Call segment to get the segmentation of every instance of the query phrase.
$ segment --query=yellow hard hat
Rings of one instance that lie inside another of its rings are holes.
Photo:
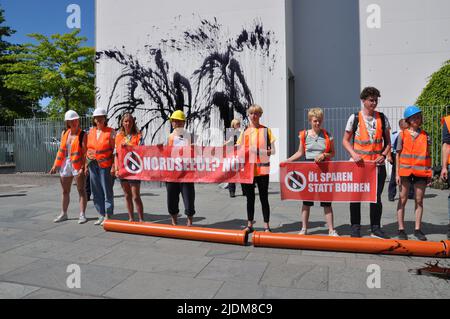
[[[175,120],[185,121],[186,119],[185,114],[180,110],[176,110],[175,113],[174,111],[170,117],[170,121]]]

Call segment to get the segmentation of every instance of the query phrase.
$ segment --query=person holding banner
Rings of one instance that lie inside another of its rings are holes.
[[[257,184],[261,203],[264,222],[264,228],[266,232],[272,232],[269,225],[270,217],[270,207],[268,199],[269,178],[270,170],[270,156],[275,154],[275,149],[274,145],[275,139],[270,129],[260,124],[260,119],[263,113],[262,107],[258,105],[251,105],[248,110],[248,114],[250,122],[248,127],[240,136],[236,144],[244,146],[249,152],[249,161],[254,164],[254,179],[252,184],[242,184],[247,200],[247,227],[244,229],[249,233],[253,232],[255,197],[255,191],[254,184]]]
[[[233,119],[231,123],[231,129],[227,131],[231,133],[232,134],[227,134],[226,138],[230,137],[229,138],[224,144],[226,146],[232,145],[236,145],[237,140],[241,133],[241,123],[239,119]],[[234,183],[228,183],[228,188],[231,199],[232,198],[236,197],[235,193],[236,189],[236,184]],[[245,196],[245,192],[242,183],[241,185],[243,196]]]
[[[351,156],[351,160],[362,166],[365,161],[374,161],[377,165],[377,203],[370,203],[370,214],[371,236],[376,238],[387,239],[389,238],[381,228],[382,205],[381,198],[386,178],[386,173],[385,162],[391,148],[390,135],[390,131],[391,127],[387,118],[383,113],[375,111],[380,95],[379,90],[373,87],[365,87],[360,95],[363,106],[361,111],[351,115],[348,120],[342,142],[344,147]],[[351,237],[361,237],[361,203],[350,203],[351,227]]]
[[[298,151],[288,159],[285,162],[293,162],[305,156],[306,161],[314,161],[316,164],[330,159],[335,155],[334,140],[325,129],[321,128],[321,124],[323,123],[324,114],[322,108],[314,108],[308,111],[308,120],[311,125],[311,129],[300,131],[299,136],[300,141]],[[333,219],[333,212],[331,202],[321,202],[320,204],[324,209],[325,217],[329,231],[329,236],[338,237],[338,234],[334,228]],[[314,205],[314,202],[303,201],[302,210],[302,229],[298,234],[303,235],[307,234],[310,211],[310,207]]]
[[[185,213],[187,216],[187,225],[188,227],[192,226],[193,221],[193,217],[195,213],[195,192],[194,183],[166,182],[168,210],[172,220],[172,225],[177,225],[177,219],[179,212],[179,196],[181,192],[185,208]],[[185,114],[181,110],[177,110],[170,115],[170,120],[173,130],[173,131],[169,136],[167,144],[169,146],[186,146],[192,144],[193,140],[192,135],[184,129],[186,120]]]
[[[115,171],[119,173],[118,160],[118,152],[122,146],[135,146],[142,145],[141,135],[137,128],[135,120],[131,113],[127,112],[122,115],[120,123],[119,132],[116,136],[115,141]],[[140,189],[141,181],[137,180],[131,180],[121,179],[119,175],[120,181],[124,194],[128,211],[129,219],[130,222],[134,221],[134,204],[138,214],[139,222],[144,222],[143,204],[140,195]]]
[[[428,240],[421,230],[421,225],[423,213],[423,200],[425,193],[426,186],[431,184],[431,179],[432,175],[430,149],[431,141],[429,136],[421,127],[423,122],[422,111],[416,106],[409,106],[404,113],[404,117],[410,127],[400,132],[397,143],[397,184],[401,186],[400,198],[397,208],[397,215],[399,227],[398,238],[406,241],[408,237],[405,231],[404,222],[405,207],[408,199],[408,192],[411,185],[414,185],[415,201],[415,213],[416,215],[414,237],[422,241]]]
[[[102,108],[96,108],[93,114],[93,127],[89,130],[87,141],[87,153],[86,170],[89,170],[92,195],[95,208],[100,215],[99,219],[95,223],[95,225],[103,225],[104,221],[110,217],[113,213],[114,206],[113,185],[113,177],[115,173],[114,158],[113,153],[115,145],[115,131],[111,128],[107,126],[107,111]]]
[[[448,177],[448,168],[450,164],[450,114],[442,119],[443,130],[442,131],[442,140],[443,144],[442,151],[442,162],[441,179],[447,182],[450,188],[450,180]],[[448,199],[448,215],[449,221],[447,233],[447,238],[450,239],[450,193]]]
[[[62,188],[62,213],[53,221],[56,223],[68,220],[67,212],[70,201],[70,192],[73,179],[76,179],[77,188],[79,195],[80,214],[78,223],[82,224],[87,222],[85,214],[87,203],[87,197],[85,189],[85,176],[84,165],[86,150],[86,136],[84,131],[80,127],[79,116],[74,110],[70,110],[65,113],[66,130],[61,133],[61,144],[59,149],[53,166],[50,171],[50,174],[55,174],[58,168],[60,171],[60,180]]]

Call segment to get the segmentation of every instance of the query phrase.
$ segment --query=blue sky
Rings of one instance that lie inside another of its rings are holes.
[[[68,33],[74,30],[67,27],[67,18],[72,14],[67,12],[67,7],[71,4],[75,4],[80,7],[81,29],[80,36],[84,36],[88,40],[82,45],[91,46],[95,46],[95,0],[0,0],[0,4],[4,12],[5,21],[3,25],[11,27],[17,32],[10,37],[4,39],[12,44],[20,44],[34,41],[26,35],[32,33],[40,33],[49,36],[56,33]],[[48,97],[40,101],[41,106],[46,106],[51,101]]]
[[[67,33],[73,31],[67,27],[66,21],[70,14],[66,12],[67,7],[71,4],[79,5],[81,10],[81,31],[80,35],[87,37],[86,46],[95,46],[95,0],[0,0],[0,5],[5,11],[5,21],[4,25],[8,26],[17,31],[13,36],[5,39],[11,43],[21,43],[30,42],[30,40],[26,35],[30,33],[40,33],[48,36],[57,33]]]

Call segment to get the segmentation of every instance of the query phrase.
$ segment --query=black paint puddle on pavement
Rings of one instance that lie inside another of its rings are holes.
[[[431,276],[449,280],[450,278],[450,268],[444,267],[439,266],[439,261],[437,261],[434,264],[430,262],[426,263],[424,267],[416,269],[413,269],[407,270],[411,273],[415,273],[413,274],[420,275]]]

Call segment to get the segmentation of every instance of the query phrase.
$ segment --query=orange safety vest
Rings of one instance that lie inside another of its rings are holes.
[[[443,123],[444,121],[447,127],[447,129],[450,133],[450,115],[447,116],[443,118]],[[448,156],[447,164],[450,165],[450,152]]]
[[[139,133],[135,134],[131,136],[131,139],[129,139],[121,132],[120,132],[116,135],[115,142],[115,146],[117,151],[121,146],[125,145],[132,146],[138,146],[140,143],[141,138],[141,134]]]
[[[423,129],[415,139],[411,135],[407,130],[403,130],[400,134],[403,144],[399,159],[399,176],[408,176],[413,175],[419,177],[432,177],[431,160],[428,144],[428,135]]]
[[[325,148],[324,153],[330,153],[331,149],[331,142],[328,134],[326,130],[325,129],[321,129],[322,132],[325,138]],[[305,153],[306,151],[306,130],[303,130],[299,132],[299,137],[303,146],[303,149]]]
[[[271,145],[270,143],[270,139],[267,127],[261,125],[257,130],[256,137],[256,146],[257,150],[255,168],[254,172],[254,176],[262,176],[270,174],[270,156],[266,156],[265,155],[263,159],[259,153],[260,148],[261,149],[269,150]],[[254,146],[254,141],[250,141],[250,138],[254,129],[255,128],[247,128],[244,132],[244,138],[245,144],[244,144],[247,149],[251,146]]]
[[[95,127],[90,130],[88,135],[87,148],[87,155],[88,159],[92,160],[96,160],[101,168],[107,168],[112,166],[113,162],[113,146],[110,145],[111,134],[113,134],[113,128],[105,127],[101,132],[99,139],[97,141],[97,128]]]
[[[80,146],[79,138],[81,133],[81,128],[73,140],[71,144],[70,159],[73,167],[77,170],[81,169],[82,165],[82,150]],[[69,128],[64,134],[62,138],[61,144],[57,154],[54,164],[55,167],[61,167],[64,160],[65,160],[67,151],[67,140],[71,130]]]
[[[356,153],[360,155],[363,159],[368,161],[372,161],[376,160],[378,156],[382,153],[383,149],[383,140],[382,121],[379,112],[374,112],[374,116],[376,120],[376,132],[373,141],[371,141],[367,130],[366,125],[361,112],[358,113],[359,119],[359,136],[354,135],[354,142],[353,147]]]

